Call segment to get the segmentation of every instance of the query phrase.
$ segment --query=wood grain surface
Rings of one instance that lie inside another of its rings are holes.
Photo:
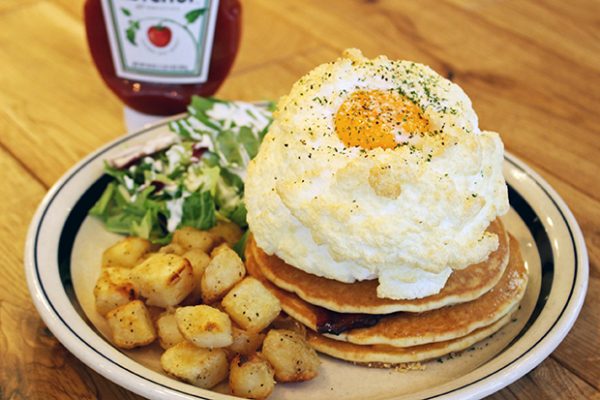
[[[501,0],[360,1],[356,0],[244,0],[244,39],[232,73],[217,95],[229,99],[274,99],[287,92],[293,81],[316,65],[337,57],[345,47],[359,47],[368,56],[384,55],[427,63],[462,86],[472,100],[483,128],[500,132],[506,147],[540,173],[562,196],[573,211],[585,235],[590,258],[590,282],[586,303],[574,328],[555,352],[530,374],[490,397],[496,399],[600,399],[600,2],[596,0]],[[23,250],[27,226],[37,206],[48,189],[69,167],[94,149],[124,133],[123,106],[103,84],[92,63],[85,42],[81,0],[1,0],[0,5],[0,265],[0,399],[135,399],[140,398],[91,371],[67,351],[42,324],[28,293],[23,272]]]

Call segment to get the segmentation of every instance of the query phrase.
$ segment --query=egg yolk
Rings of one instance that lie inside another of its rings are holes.
[[[373,90],[359,90],[351,94],[349,98],[345,100],[338,110],[335,116],[335,129],[338,136],[346,146],[351,147],[357,146],[369,150],[379,147],[385,149],[394,148],[399,145],[406,144],[418,141],[429,129],[429,121],[422,113],[419,107],[406,97],[395,91]]]

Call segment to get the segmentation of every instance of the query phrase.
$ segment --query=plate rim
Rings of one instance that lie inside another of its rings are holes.
[[[589,260],[582,232],[570,209],[558,193],[535,171],[512,153],[505,151],[504,158],[529,176],[541,189],[557,210],[561,213],[572,236],[576,272],[572,290],[561,313],[546,334],[542,337],[526,351],[518,356],[510,363],[484,377],[469,383],[460,388],[452,389],[448,392],[426,397],[428,399],[454,399],[479,398],[497,391],[525,375],[552,353],[572,328],[584,303],[589,277]],[[181,114],[157,122],[134,132],[120,136],[87,155],[67,171],[50,189],[41,201],[32,218],[26,238],[24,264],[29,292],[40,317],[65,348],[88,366],[106,378],[131,391],[146,396],[155,396],[157,392],[153,386],[163,386],[155,382],[149,382],[131,370],[126,373],[135,375],[135,380],[113,374],[109,368],[120,367],[107,358],[98,363],[97,356],[84,347],[88,345],[74,332],[57,323],[62,318],[59,314],[40,293],[40,278],[35,271],[35,243],[38,228],[50,204],[66,184],[100,154],[143,134],[152,132],[185,115]],[[236,399],[238,398],[206,390],[201,390],[207,397],[181,392],[172,387],[162,387],[158,392],[183,399],[196,398],[208,400],[215,399]],[[84,343],[76,343],[72,340],[77,340]],[[144,382],[136,382],[139,378]]]
[[[589,280],[589,261],[586,244],[581,229],[568,205],[550,184],[533,169],[512,153],[505,150],[504,155],[505,160],[509,160],[516,167],[527,174],[542,190],[547,197],[561,214],[570,233],[574,252],[575,272],[571,291],[561,312],[548,331],[531,346],[525,353],[521,354],[510,363],[486,376],[452,392],[452,396],[446,398],[444,394],[428,397],[422,400],[463,399],[475,399],[490,395],[509,385],[524,376],[540,364],[554,352],[571,330],[579,315],[585,301]],[[470,388],[481,386],[483,389],[473,394]],[[546,342],[543,346],[539,347],[542,342]]]

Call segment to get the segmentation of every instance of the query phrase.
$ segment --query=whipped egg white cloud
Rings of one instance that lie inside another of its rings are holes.
[[[266,253],[276,255],[291,265],[310,273],[344,282],[379,278],[378,296],[399,299],[421,298],[439,292],[452,271],[484,260],[498,245],[497,236],[484,232],[490,222],[508,210],[507,188],[502,174],[503,146],[498,134],[479,130],[477,118],[469,99],[459,86],[445,79],[424,65],[405,61],[392,61],[382,56],[370,61],[357,50],[349,50],[337,61],[319,66],[295,83],[289,95],[279,101],[274,120],[256,158],[250,164],[246,181],[245,197],[249,225],[257,243]]]

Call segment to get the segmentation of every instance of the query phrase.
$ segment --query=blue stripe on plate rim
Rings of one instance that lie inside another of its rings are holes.
[[[50,207],[60,193],[72,178],[94,161],[110,150],[133,138],[166,125],[169,121],[165,121],[126,136],[111,143],[94,153],[74,167],[51,190],[42,203],[34,219],[38,223],[29,229],[36,229],[33,233],[33,264],[37,284],[41,289],[45,302],[51,309],[67,330],[83,344],[99,356],[127,372],[151,383],[196,399],[212,400],[209,398],[168,386],[150,379],[116,362],[100,352],[80,336],[63,318],[49,297],[40,275],[40,264],[38,258],[38,250],[40,230]],[[568,297],[562,309],[550,327],[535,343],[504,366],[478,379],[464,385],[423,399],[428,400],[439,398],[460,391],[487,379],[491,379],[502,371],[512,366],[525,356],[533,351],[553,330],[571,303],[574,291],[581,277],[578,273],[581,266],[579,262],[581,256],[586,260],[585,248],[580,249],[576,242],[571,224],[562,208],[571,214],[557,194],[551,194],[541,178],[525,169],[513,155],[505,154],[505,160],[532,180],[551,201],[563,220],[568,230],[575,261],[573,279]],[[548,298],[554,275],[554,259],[548,235],[539,217],[523,197],[509,184],[509,197],[511,205],[525,223],[536,243],[542,264],[542,283],[539,296],[532,314],[522,330],[505,349],[504,352],[531,327],[541,312]],[[70,257],[74,239],[88,211],[109,181],[108,177],[104,175],[92,184],[78,200],[67,216],[59,239],[58,258],[59,272],[65,293],[81,317],[87,320],[74,295],[70,278]],[[558,204],[557,199],[563,204],[563,208]],[[578,236],[582,236],[577,226]],[[577,254],[580,250],[585,254]],[[105,340],[99,333],[99,338]],[[585,289],[581,296],[585,296]],[[528,372],[524,371],[520,376]]]

